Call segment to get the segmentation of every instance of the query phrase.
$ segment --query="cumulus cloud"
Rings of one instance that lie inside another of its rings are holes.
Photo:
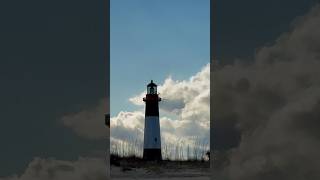
[[[107,172],[106,163],[103,159],[97,158],[93,158],[81,157],[75,161],[65,161],[53,159],[34,158],[28,165],[25,171],[20,175],[14,175],[10,177],[0,178],[0,180],[59,180],[63,179],[74,180],[103,180],[107,179]]]
[[[110,134],[111,142],[114,143],[118,142],[122,140],[131,141],[137,141],[142,142],[143,140],[144,119],[144,113],[139,111],[135,111],[133,112],[121,112],[116,116],[111,118],[110,130]]]
[[[240,136],[235,141],[230,150],[226,152],[225,163],[216,163],[221,166],[219,171],[224,179],[251,180],[278,179],[289,180],[320,179],[318,168],[320,164],[320,131],[316,130],[319,126],[320,112],[319,114],[320,102],[320,35],[318,31],[320,27],[320,7],[316,6],[306,15],[297,19],[294,23],[291,31],[282,35],[273,45],[260,48],[255,54],[255,62],[249,65],[244,65],[237,63],[216,69],[214,73],[213,106],[214,126],[213,133],[222,123],[228,129],[232,129],[233,136]],[[213,139],[223,138],[223,131]],[[217,146],[225,146],[228,144],[220,144],[216,140]]]
[[[170,113],[174,114],[180,118],[176,119],[179,121],[192,121],[201,124],[201,126],[209,127],[210,111],[209,113],[210,105],[210,64],[207,64],[195,75],[188,80],[183,80],[181,81],[175,80],[170,76],[166,79],[165,79],[164,83],[158,86],[158,90],[163,100],[159,104],[160,111],[163,111],[165,113]],[[141,100],[145,96],[146,92],[144,90],[141,94],[130,99],[131,102],[137,105],[144,105]]]
[[[104,115],[108,112],[109,108],[107,104],[108,100],[106,98],[102,98],[94,107],[78,112],[72,114],[68,114],[62,117],[61,121],[66,127],[71,128],[74,132],[80,136],[87,138],[93,139],[97,139],[106,138],[106,137],[109,133],[106,131],[108,130],[104,124]]]
[[[195,120],[205,122],[209,122],[210,96],[210,64],[207,64],[195,75],[186,80],[179,81],[174,79],[170,76],[166,79],[163,84],[158,86],[158,91],[163,100],[160,104],[160,109],[166,112],[175,114],[181,116],[181,120]],[[131,102],[137,105],[144,105],[142,98],[146,95],[146,90],[140,94],[129,99]]]
[[[208,146],[210,122],[209,116],[210,102],[210,64],[207,64],[196,74],[187,80],[178,81],[170,77],[164,80],[163,84],[158,84],[158,91],[162,99],[159,105],[160,111],[160,125],[161,129],[162,145],[175,144],[182,141],[192,146],[196,140],[200,140],[206,142]],[[124,140],[128,140],[128,137],[139,140],[141,145],[143,141],[144,121],[144,111],[136,111],[134,112],[121,112],[116,116],[111,118],[111,141],[116,142],[120,142]],[[146,93],[145,91],[129,99],[133,104],[140,106],[144,104],[142,100]],[[173,119],[170,115],[175,115]]]

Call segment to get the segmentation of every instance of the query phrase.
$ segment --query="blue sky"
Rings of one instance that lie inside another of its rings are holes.
[[[186,79],[193,75],[209,62],[210,58],[210,54],[209,50],[210,44],[210,13],[209,0],[180,0],[176,1],[168,0],[111,0],[110,31],[110,54],[110,62],[111,72],[110,76],[111,86],[111,115],[115,115],[121,111],[130,111],[138,108],[130,103],[128,99],[144,90],[148,82],[152,79],[158,84],[162,83],[164,79],[170,75],[175,79]]]

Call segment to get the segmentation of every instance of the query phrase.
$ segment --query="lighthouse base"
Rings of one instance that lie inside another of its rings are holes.
[[[143,159],[149,161],[153,161],[155,160],[160,161],[162,160],[161,149],[144,149],[143,154]]]

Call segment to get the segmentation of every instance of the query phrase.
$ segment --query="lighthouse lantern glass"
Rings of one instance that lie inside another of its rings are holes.
[[[155,86],[151,86],[147,88],[147,93],[150,94],[156,94],[157,92],[157,87]]]

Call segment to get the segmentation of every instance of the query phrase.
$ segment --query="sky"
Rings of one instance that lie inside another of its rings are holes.
[[[99,160],[97,167],[90,163],[96,163],[95,159],[78,159],[83,156],[91,156],[92,152],[103,151],[105,147],[104,130],[100,128],[101,118],[105,111],[105,99],[107,94],[108,64],[104,58],[104,21],[102,1],[91,1],[77,0],[48,2],[38,0],[24,1],[0,1],[0,46],[2,50],[0,54],[0,112],[0,140],[1,144],[0,163],[0,177],[6,177],[15,174],[25,174],[18,180],[35,179],[33,165],[44,167],[40,172],[55,167],[63,180],[65,171],[61,167],[74,167],[77,171],[68,175],[82,174],[81,168],[89,164],[93,167],[90,171],[100,170],[104,174],[104,163]],[[116,71],[111,70],[111,86],[118,87],[110,92],[118,91],[117,100],[111,99],[111,113],[116,114],[123,109],[134,111],[136,106],[128,102],[130,98],[141,94],[151,78],[162,85],[167,76],[171,74],[173,79],[179,80],[178,85],[184,80],[190,85],[189,78],[198,74],[207,63],[208,52],[202,44],[209,43],[206,34],[198,32],[206,29],[206,11],[198,11],[208,3],[200,0],[188,1],[184,0],[170,1],[145,1],[141,3],[119,0],[111,2],[111,16],[119,19],[110,23],[115,29],[111,28],[111,59],[118,60],[110,63]],[[216,47],[217,56],[223,63],[230,64],[238,57],[248,57],[242,61],[254,61],[254,50],[275,41],[281,34],[289,31],[295,18],[307,14],[315,1],[311,0],[302,1],[298,0],[283,1],[226,0],[217,2],[216,21]],[[294,132],[304,132],[302,128],[309,130],[309,136],[296,137],[285,152],[290,152],[301,147],[312,146],[295,142],[313,142],[317,131],[312,128],[311,123],[304,126],[294,123]],[[234,151],[243,156],[233,155],[232,167],[236,171],[238,167],[242,167],[241,162],[256,163],[250,160],[249,147],[265,147],[266,144],[247,144],[244,149]],[[296,151],[281,162],[289,162],[297,157],[312,160],[315,156],[304,158],[310,155],[317,155],[317,152],[306,152],[307,148],[301,148],[303,153],[298,155]],[[272,143],[276,138],[266,140],[264,134],[257,134],[257,139],[243,142]],[[281,131],[274,133],[287,140],[293,137],[289,131],[282,131],[284,126],[280,126]],[[151,61],[156,68],[165,67],[162,72],[151,69],[138,70],[139,66],[150,65]],[[177,32],[167,28],[178,23]],[[255,159],[261,160],[259,155],[260,149],[252,149],[257,153]],[[276,73],[274,79],[279,79],[284,74]],[[50,176],[44,173],[39,178],[43,180]],[[196,19],[191,24],[185,16]],[[304,172],[318,172],[309,168],[316,166],[311,166]],[[253,168],[246,169],[242,169],[236,172],[247,172]],[[173,43],[167,43],[173,38],[180,40]],[[198,52],[192,55],[187,53],[194,49]],[[163,30],[159,35],[153,36],[159,29]],[[273,125],[279,119],[273,119],[269,125]],[[186,62],[192,66],[180,66]],[[156,16],[161,13],[165,15],[161,18]],[[295,161],[292,167],[299,167]],[[122,7],[117,11],[112,11],[117,7]],[[170,60],[170,65],[162,63]],[[233,79],[229,82],[237,82],[238,79]],[[150,21],[155,17],[159,21]],[[179,6],[182,1],[186,6]],[[169,17],[170,23],[164,22]],[[271,131],[260,131],[267,134]],[[318,117],[306,113],[310,117]],[[178,49],[178,43],[183,44]],[[239,79],[244,74],[239,73]],[[246,85],[246,79],[241,82]],[[316,35],[315,31],[309,35]],[[94,124],[94,128],[87,126]],[[79,175],[78,179],[85,176]],[[123,32],[126,36],[120,36]],[[275,73],[270,69],[269,73]],[[137,75],[138,79],[132,79]],[[157,3],[156,7],[151,5]],[[225,75],[231,72],[226,71]],[[231,142],[235,140],[225,140]]]
[[[139,0],[135,1],[125,0],[111,0],[110,31],[111,40],[110,41],[110,60],[111,72],[110,76],[111,84],[111,114],[115,115],[122,110],[133,110],[136,108],[129,103],[128,99],[146,89],[146,85],[153,79],[155,83],[163,83],[164,79],[171,75],[180,80],[187,78],[194,74],[209,62],[210,56],[209,41],[210,33],[210,9],[208,0],[195,1],[195,0],[176,1],[166,0],[161,1],[151,0]]]
[[[200,1],[188,0],[182,2],[166,0],[160,1],[141,0],[137,1],[123,0],[117,1],[111,0],[110,31],[110,65],[111,69],[110,80],[111,92],[110,96],[111,122],[111,141],[113,145],[129,138],[142,142],[144,126],[144,104],[142,100],[147,85],[152,79],[158,86],[158,91],[162,99],[160,103],[160,121],[162,145],[176,142],[184,137],[198,136],[201,140],[209,138],[209,85],[210,39],[210,0],[204,0]],[[202,104],[203,108],[194,108],[192,104]],[[189,128],[193,126],[198,129],[194,132]],[[194,115],[188,115],[188,111],[195,111]],[[194,75],[194,80],[190,79]]]

